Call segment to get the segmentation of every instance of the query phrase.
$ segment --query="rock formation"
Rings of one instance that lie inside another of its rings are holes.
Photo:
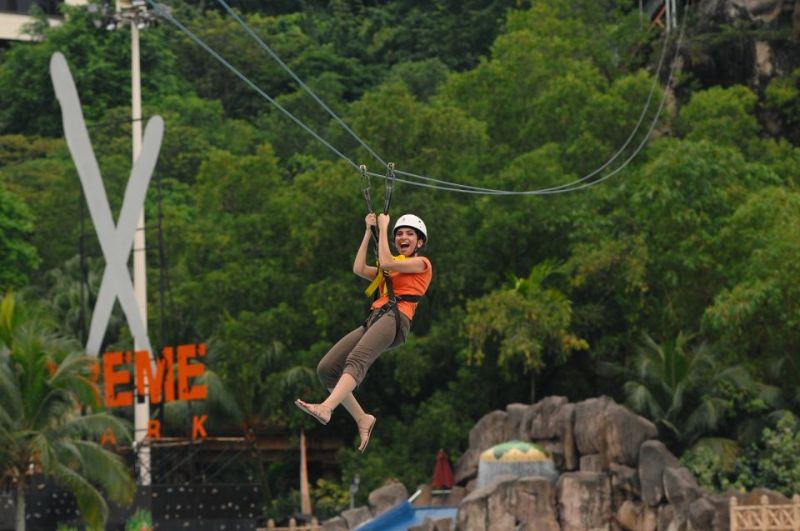
[[[705,87],[716,85],[727,86],[738,83],[745,83],[755,90],[763,90],[774,76],[786,76],[800,66],[800,0],[706,0],[695,4],[696,15],[692,16],[696,21],[687,28],[687,36],[682,54],[682,69],[689,73]]]
[[[469,446],[455,466],[456,485],[447,500],[439,499],[440,503],[459,506],[455,528],[460,531],[725,531],[729,529],[729,498],[734,495],[740,505],[756,505],[764,494],[773,503],[789,503],[781,494],[762,489],[746,494],[734,492],[717,495],[703,491],[689,470],[658,440],[656,427],[648,420],[635,414],[606,396],[571,404],[565,397],[551,396],[531,405],[511,404],[503,411],[490,412],[479,420],[469,434]],[[484,451],[508,439],[518,439],[545,448],[553,457],[561,475],[555,484],[544,477],[499,476],[482,488],[475,488],[478,472],[478,457]],[[408,492],[401,483],[391,483],[369,494],[369,506],[355,508],[323,523],[323,531],[344,531],[386,511],[408,498]],[[437,531],[453,529],[447,520],[429,520],[414,531]],[[433,504],[430,485],[422,485],[418,503],[425,506]]]
[[[456,529],[465,531],[543,530],[584,531],[594,530],[665,531],[728,531],[728,500],[733,494],[741,504],[755,504],[764,492],[748,497],[740,493],[712,494],[703,491],[691,473],[656,437],[658,431],[650,421],[634,414],[607,397],[595,398],[572,404],[563,397],[548,397],[533,405],[512,404],[504,411],[495,411],[482,418],[470,433],[470,443],[493,445],[500,434],[531,442],[548,449],[557,459],[561,475],[555,487],[543,478],[525,478],[501,477],[481,489],[470,490],[479,469],[474,456],[487,448],[471,444],[456,465],[455,476],[468,493],[459,506]]]

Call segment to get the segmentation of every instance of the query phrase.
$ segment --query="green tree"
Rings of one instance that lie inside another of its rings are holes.
[[[800,67],[787,76],[776,77],[771,80],[765,91],[767,108],[778,114],[786,130],[782,134],[793,140],[795,146],[800,138]]]
[[[474,184],[482,169],[479,155],[489,148],[485,125],[446,100],[436,100],[430,104],[424,104],[416,100],[405,83],[398,81],[389,81],[368,93],[351,107],[351,127],[363,138],[369,139],[372,148],[388,160],[396,161],[399,169],[429,175],[441,175],[453,180]]]
[[[91,315],[91,309],[94,308],[103,275],[104,261],[89,256],[82,264],[78,254],[63,263],[61,267],[45,272],[36,283],[22,293],[28,298],[38,298],[60,334],[78,341],[85,341]],[[119,340],[121,332],[126,323],[122,312],[112,312],[105,335],[106,344],[114,344]]]
[[[467,302],[467,315],[464,323],[465,333],[469,341],[468,360],[480,365],[486,357],[485,349],[487,341],[496,341],[498,354],[497,363],[506,378],[513,379],[520,369],[531,376],[531,404],[536,400],[535,376],[548,365],[563,363],[573,351],[587,349],[588,343],[574,335],[570,330],[572,312],[570,300],[560,290],[545,285],[546,278],[556,272],[558,268],[552,263],[544,262],[534,267],[526,279],[515,278],[513,287],[496,290],[480,298]]]
[[[26,204],[7,192],[4,185],[0,183],[0,289],[8,290],[23,286],[28,280],[30,274],[34,272],[39,260],[37,250],[30,242],[30,236],[33,230],[32,217]]]
[[[295,91],[291,77],[242,29],[233,17],[214,11],[200,11],[183,4],[174,15],[195,34],[224,57],[269,95],[274,97]],[[203,49],[177,29],[170,25],[171,45],[180,60],[176,66],[183,79],[189,80],[196,91],[202,98],[219,100],[228,116],[239,118],[253,117],[269,108],[269,104]],[[310,78],[309,72],[297,67],[298,56],[315,44],[299,25],[302,15],[292,14],[276,17],[253,13],[243,16],[247,23],[284,61],[304,79]]]
[[[675,336],[683,329],[697,329],[705,311],[725,284],[721,273],[729,266],[719,251],[720,236],[730,218],[751,192],[765,186],[778,184],[781,180],[767,165],[749,162],[735,147],[717,146],[708,141],[664,140],[652,144],[640,166],[630,167],[620,174],[618,186],[593,190],[595,201],[591,208],[581,211],[570,236],[571,256],[568,263],[575,273],[576,292],[573,296],[579,305],[585,300],[593,304],[602,301],[606,313],[601,332],[609,342],[615,334],[624,345],[645,330],[656,336]],[[613,347],[607,354],[621,350]]]
[[[738,146],[743,152],[750,152],[761,128],[753,112],[758,98],[753,92],[741,84],[728,88],[714,87],[693,94],[688,104],[681,109],[678,121],[679,128],[688,140],[708,140],[720,145]]]
[[[69,63],[84,105],[84,114],[90,122],[98,120],[107,109],[129,104],[130,98],[130,37],[128,31],[108,31],[95,27],[94,22],[99,15],[92,14],[84,7],[69,8],[66,23],[44,30],[41,41],[34,45],[23,43],[14,44],[4,55],[0,68],[0,93],[14,96],[0,108],[0,133],[23,133],[57,137],[61,131],[61,116],[49,74],[49,59],[55,51],[62,51]],[[141,43],[141,61],[147,72],[143,77],[142,95],[145,101],[167,94],[183,93],[189,90],[189,85],[179,78],[176,57],[165,39],[164,28],[155,27],[143,32]]]
[[[726,397],[725,386],[740,388],[752,386],[752,377],[742,366],[727,366],[714,355],[707,343],[692,343],[692,336],[680,333],[674,338],[659,344],[646,333],[629,368],[621,368],[608,364],[603,365],[606,371],[623,375],[627,403],[633,410],[649,418],[657,425],[662,436],[679,449],[688,449],[702,439],[714,435],[720,429],[733,405]]]
[[[101,486],[111,500],[123,504],[131,503],[135,485],[123,459],[93,441],[112,428],[119,439],[130,439],[129,429],[114,416],[103,412],[82,414],[82,407],[96,408],[100,405],[98,388],[90,379],[94,359],[80,352],[73,343],[53,334],[44,321],[29,310],[16,304],[16,298],[10,293],[0,303],[0,434],[0,472],[14,482],[16,493],[16,530],[25,530],[25,491],[30,471],[41,473],[67,488],[75,495],[83,519],[91,529],[102,529],[108,513],[107,503],[97,486]]]
[[[645,102],[650,84],[643,73],[631,76],[638,86],[637,91],[610,90],[608,72],[618,72],[621,61],[612,57],[626,56],[629,52],[617,48],[625,42],[618,31],[634,39],[646,39],[647,35],[633,26],[631,17],[609,20],[598,12],[600,4],[578,0],[563,2],[549,0],[535,3],[529,10],[509,11],[505,31],[492,45],[490,59],[483,61],[474,69],[452,76],[442,88],[442,95],[473,117],[486,123],[488,133],[503,156],[515,156],[535,149],[548,142],[563,142],[566,153],[574,153],[569,162],[573,164],[601,159],[590,168],[600,166],[602,158],[612,152],[606,140],[614,141],[631,131],[642,107],[630,105],[631,100]],[[616,117],[615,128],[607,128],[610,115]],[[619,98],[623,93],[631,99],[625,100]]]
[[[796,494],[800,489],[800,461],[796,457],[800,451],[800,432],[798,428],[797,418],[787,413],[780,418],[774,427],[764,428],[760,442],[752,445],[737,462],[734,467],[735,487],[747,489],[763,486],[779,491],[788,496]]]
[[[191,212],[184,218],[175,219],[170,233],[183,235],[173,251],[173,274],[178,278],[175,301],[188,323],[193,323],[198,338],[206,338],[216,330],[219,316],[225,313],[235,315],[244,310],[259,310],[289,299],[294,284],[288,280],[289,274],[281,267],[283,255],[280,247],[290,232],[285,220],[275,216],[270,207],[282,185],[276,161],[269,146],[265,146],[254,155],[238,157],[227,151],[213,150],[201,167]]]
[[[17,135],[0,136],[0,156],[5,160],[0,166],[0,180],[5,188],[23,201],[17,200],[15,209],[26,212],[28,228],[25,236],[35,248],[40,259],[36,265],[45,271],[59,266],[78,251],[81,203],[81,197],[79,181],[63,140]]]
[[[768,187],[753,194],[736,211],[720,235],[719,242],[720,255],[726,265],[718,274],[727,281],[706,309],[702,321],[704,330],[713,335],[727,351],[743,362],[752,364],[775,385],[782,389],[785,405],[795,408],[800,404],[800,393],[795,383],[800,376],[800,365],[797,336],[800,331],[798,319],[798,289],[796,280],[800,272],[795,258],[800,252],[800,241],[796,229],[800,221],[800,194],[782,187]]]

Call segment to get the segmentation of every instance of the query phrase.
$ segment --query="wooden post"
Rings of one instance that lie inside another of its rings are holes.
[[[275,523],[273,519],[269,519],[267,522],[267,529],[270,530],[274,530],[276,526],[275,527]]]
[[[729,508],[730,530],[733,531],[737,531],[736,518],[735,514],[738,503],[735,497],[731,496],[729,503]]]
[[[792,497],[793,511],[793,518],[792,527],[793,531],[800,531],[800,494],[796,494]]]
[[[761,522],[760,529],[767,530],[769,529],[768,522],[768,509],[767,504],[768,506],[769,501],[766,495],[762,495],[760,499],[761,508],[760,512],[761,518]]]
[[[304,431],[301,428],[300,437],[300,483],[301,505],[301,513],[305,516],[310,515],[312,511],[310,497],[307,462],[307,443]]]
[[[290,518],[289,523],[289,530],[296,530],[297,528],[296,520],[294,518]]]

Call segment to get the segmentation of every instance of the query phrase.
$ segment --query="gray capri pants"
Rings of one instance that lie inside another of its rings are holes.
[[[317,375],[323,385],[326,389],[333,389],[343,373],[351,375],[359,386],[362,382],[368,369],[381,353],[404,343],[410,328],[411,321],[401,312],[401,328],[399,337],[396,337],[396,321],[395,312],[400,310],[393,308],[376,320],[374,318],[378,310],[373,310],[367,320],[367,326],[363,325],[347,334],[335,344],[321,360],[317,367]]]

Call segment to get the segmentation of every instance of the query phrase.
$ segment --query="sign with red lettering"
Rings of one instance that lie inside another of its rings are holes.
[[[166,346],[162,351],[162,356],[155,363],[151,363],[148,351],[106,352],[102,357],[102,366],[93,371],[92,380],[96,382],[101,372],[103,376],[103,401],[107,407],[112,408],[133,406],[135,394],[141,397],[148,395],[151,404],[180,400],[193,401],[205,400],[207,396],[207,386],[195,381],[205,374],[205,365],[199,360],[206,356],[206,345],[196,344],[180,345],[176,348]],[[207,435],[204,424],[208,415],[196,416],[192,420],[192,439],[204,439]],[[161,439],[161,422],[152,418],[147,425],[147,439],[156,440]],[[101,444],[115,445],[117,440],[110,427],[101,438]],[[135,381],[136,386],[130,385]]]
[[[168,347],[163,349],[161,358],[156,361],[154,371],[147,351],[123,352],[107,352],[102,357],[102,373],[104,378],[103,395],[106,406],[110,408],[132,406],[134,399],[134,390],[129,389],[135,372],[135,393],[142,397],[148,394],[151,403],[155,404],[177,400],[204,400],[207,396],[207,385],[194,383],[193,379],[201,377],[205,372],[205,366],[197,359],[206,356],[205,344],[178,345],[176,361],[175,349]],[[120,386],[128,388],[121,391]]]
[[[196,345],[178,345],[176,361],[175,350],[170,346],[163,349],[161,358],[155,362],[155,375],[147,350],[139,350],[132,352],[106,352],[103,356],[103,398],[107,407],[124,407],[133,405],[133,390],[129,389],[132,381],[136,382],[135,393],[140,396],[149,395],[152,405],[177,400],[205,400],[208,390],[204,384],[195,384],[192,379],[201,377],[205,372],[205,366],[197,359],[206,356],[206,346],[202,343]]]

